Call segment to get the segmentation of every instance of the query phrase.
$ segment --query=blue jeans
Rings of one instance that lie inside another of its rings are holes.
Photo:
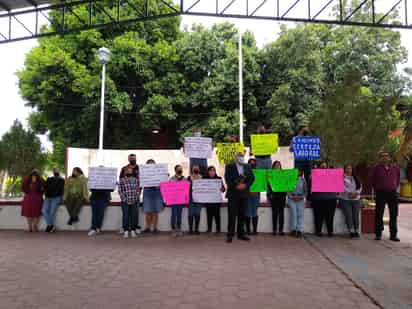
[[[108,201],[104,199],[93,199],[89,202],[91,202],[92,218],[91,228],[92,230],[101,229],[103,223],[105,211],[108,204]]]
[[[192,201],[189,206],[189,216],[200,217],[201,213],[202,204],[198,203],[193,203]]]
[[[62,202],[62,196],[58,196],[60,197],[46,197],[43,203],[42,212],[45,219],[47,225],[54,225],[55,223],[55,218],[58,208]]]
[[[289,198],[288,203],[290,211],[290,217],[291,223],[290,230],[292,231],[296,231],[303,232],[304,230],[304,217],[305,201],[304,199],[300,201],[296,202]]]
[[[130,205],[122,202],[121,204],[123,216],[123,230],[126,231],[130,231],[135,230],[137,229],[138,217],[139,216],[138,209],[137,205],[135,204]]]
[[[172,229],[180,229],[181,227],[182,219],[182,215],[183,205],[172,205],[171,207],[172,212],[171,217],[171,223]]]
[[[358,232],[359,230],[359,215],[361,203],[360,200],[347,200],[341,199],[340,202],[341,208],[343,212],[345,217],[345,221],[349,232]]]
[[[257,210],[260,204],[260,193],[256,194],[258,195],[249,195],[247,199],[246,216],[247,217],[257,217]]]

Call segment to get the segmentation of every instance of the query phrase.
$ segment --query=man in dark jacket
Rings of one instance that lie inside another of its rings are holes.
[[[55,167],[53,170],[53,176],[48,178],[45,185],[45,199],[43,205],[42,211],[47,225],[46,232],[56,232],[55,223],[55,219],[57,210],[62,201],[63,198],[65,181],[60,175],[59,171]]]
[[[231,243],[235,234],[236,220],[237,222],[237,235],[238,239],[247,241],[250,240],[244,233],[245,209],[246,211],[249,190],[254,180],[254,177],[251,169],[249,165],[245,164],[244,153],[240,151],[237,155],[236,162],[225,166],[225,180],[227,185],[228,209],[228,225],[227,242]]]

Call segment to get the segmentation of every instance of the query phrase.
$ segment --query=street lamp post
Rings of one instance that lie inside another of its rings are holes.
[[[102,65],[101,91],[101,104],[100,119],[99,142],[98,156],[99,158],[99,164],[103,165],[103,155],[104,127],[104,121],[105,99],[105,86],[106,64],[109,62],[110,58],[110,50],[104,47],[103,47],[98,50],[98,56],[99,60]]]

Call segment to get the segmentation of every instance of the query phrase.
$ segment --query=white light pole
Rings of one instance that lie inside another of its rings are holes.
[[[99,142],[98,156],[99,160],[99,164],[103,165],[103,155],[104,127],[104,120],[105,98],[105,85],[106,65],[110,59],[110,50],[104,47],[103,47],[98,50],[98,56],[99,60],[102,65],[102,69],[101,90],[101,104],[100,119]]]
[[[240,29],[239,30],[239,142],[242,143],[244,142],[243,129],[243,70],[242,41],[242,33]]]

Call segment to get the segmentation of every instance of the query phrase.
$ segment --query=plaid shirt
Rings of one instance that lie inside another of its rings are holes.
[[[119,194],[122,202],[129,204],[136,204],[139,200],[140,191],[138,178],[133,177],[129,177],[131,178],[121,178],[119,184]]]

